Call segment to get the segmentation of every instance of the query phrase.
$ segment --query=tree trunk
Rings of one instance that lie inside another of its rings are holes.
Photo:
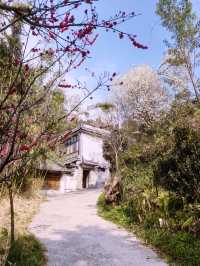
[[[118,154],[119,153],[115,152],[115,162],[116,172],[117,176],[119,172],[119,165],[118,158]]]
[[[200,97],[196,82],[195,83],[194,76],[194,72],[193,72],[194,70],[192,65],[190,55],[189,57],[185,54],[185,51],[181,53],[184,53],[185,62],[185,66],[187,71],[189,75],[190,80],[195,94],[197,102],[200,103]]]
[[[10,209],[10,237],[11,245],[12,245],[15,239],[15,227],[14,212],[14,207],[13,194],[12,187],[9,187],[9,193]]]

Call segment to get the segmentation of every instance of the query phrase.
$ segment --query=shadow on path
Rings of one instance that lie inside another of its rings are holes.
[[[167,266],[150,248],[143,246],[137,238],[133,235],[124,230],[120,229],[115,225],[110,222],[104,220],[97,215],[95,203],[100,191],[90,191],[88,192],[78,193],[56,198],[44,203],[39,214],[35,218],[30,228],[33,233],[42,241],[47,248],[48,262],[48,266],[136,266]]]

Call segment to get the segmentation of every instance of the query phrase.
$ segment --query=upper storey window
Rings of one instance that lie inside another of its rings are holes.
[[[75,153],[78,152],[78,141],[79,139],[77,134],[76,136],[74,136],[68,139],[65,143],[66,149],[66,153],[69,154]]]

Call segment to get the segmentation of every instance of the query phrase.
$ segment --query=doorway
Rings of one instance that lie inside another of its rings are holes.
[[[89,175],[90,171],[88,170],[83,170],[83,177],[82,188],[88,188],[89,186]]]

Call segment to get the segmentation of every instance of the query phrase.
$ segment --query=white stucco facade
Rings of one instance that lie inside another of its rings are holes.
[[[103,156],[103,139],[99,137],[86,134],[87,133],[81,133],[80,136],[80,153],[84,161],[92,161],[93,163],[100,164],[106,164],[106,162]]]

